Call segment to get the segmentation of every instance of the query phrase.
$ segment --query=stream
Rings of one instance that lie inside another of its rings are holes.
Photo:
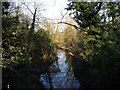
[[[42,82],[46,89],[47,88],[54,88],[52,89],[57,88],[73,88],[78,89],[80,88],[80,84],[77,79],[76,79],[72,70],[71,64],[70,66],[68,62],[66,62],[66,53],[64,51],[60,50],[59,49],[57,53],[58,57],[58,61],[54,62],[50,67],[48,71],[40,76],[40,81]]]

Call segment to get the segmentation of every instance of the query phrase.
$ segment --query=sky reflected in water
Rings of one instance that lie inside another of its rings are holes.
[[[80,84],[79,83],[77,79],[76,81],[76,77],[75,79],[74,75],[72,71],[72,68],[70,67],[69,66],[65,61],[66,61],[66,55],[64,51],[58,50],[58,64],[54,63],[53,64],[50,68],[52,68],[50,70],[51,74],[50,72],[51,77],[51,81],[53,88],[77,88],[75,89],[80,88]],[[46,88],[50,88],[50,80],[48,78],[47,72],[46,74],[42,74],[40,77],[40,81],[42,82],[45,87]]]

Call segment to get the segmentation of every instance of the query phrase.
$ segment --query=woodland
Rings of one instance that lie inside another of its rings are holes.
[[[69,17],[77,24],[73,24],[69,22],[59,22],[58,24],[62,23],[66,25],[66,26],[62,32],[58,31],[58,26],[56,25],[57,28],[46,19],[46,22],[40,21],[41,23],[38,22],[38,17],[39,7],[37,6],[34,7],[34,12],[31,12],[33,17],[29,17],[21,11],[21,7],[16,5],[14,2],[0,2],[2,5],[2,50],[1,55],[2,53],[2,88],[8,88],[8,83],[11,88],[25,88],[40,88],[45,89],[45,87],[39,80],[39,76],[47,71],[49,80],[51,79],[50,66],[55,62],[57,62],[58,58],[57,53],[58,49],[65,51],[67,58],[71,61],[71,65],[74,74],[80,83],[80,89],[85,90],[89,88],[97,88],[101,89],[110,88],[120,88],[120,2],[73,2],[69,0],[67,7],[65,9],[69,13]],[[29,8],[25,2],[21,2],[28,10]],[[54,88],[49,88],[52,89]]]

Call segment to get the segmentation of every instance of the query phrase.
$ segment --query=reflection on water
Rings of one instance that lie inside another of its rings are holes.
[[[73,71],[72,73],[72,68],[65,62],[66,60],[66,55],[64,51],[58,50],[58,62],[53,63],[53,64],[50,68],[50,70],[44,74],[43,73],[40,77],[40,80],[44,85],[46,88],[80,88],[80,85],[78,81],[74,76]]]

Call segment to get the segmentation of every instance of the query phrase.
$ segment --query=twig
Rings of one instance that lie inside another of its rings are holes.
[[[7,65],[5,65],[7,68],[14,72],[17,76],[22,77],[22,75],[21,74],[17,72],[12,68]]]
[[[21,4],[24,4],[31,13],[33,16],[33,13],[29,7],[27,7],[29,6],[24,3]]]
[[[65,14],[66,16],[68,12],[67,12],[63,15],[61,11],[62,19],[61,17],[61,22],[65,16]]]

